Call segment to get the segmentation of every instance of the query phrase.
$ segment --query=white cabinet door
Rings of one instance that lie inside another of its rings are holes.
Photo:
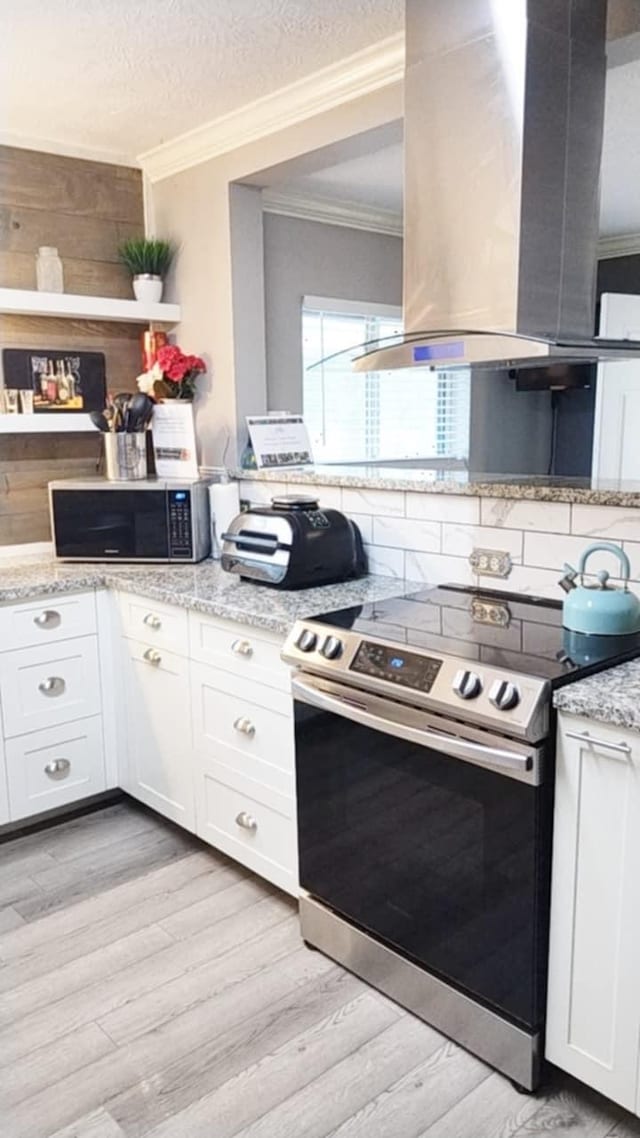
[[[190,831],[195,830],[191,719],[188,660],[169,652],[138,641],[122,641],[122,647],[127,673],[125,692],[127,732],[127,758],[124,790]]]
[[[104,790],[106,785],[101,716],[97,716],[28,734],[6,741],[6,759],[11,821],[13,821],[73,802]]]
[[[0,718],[0,825],[6,823],[9,819],[8,791],[6,763],[4,749],[4,742],[2,737],[1,724]]]
[[[640,735],[572,716],[559,716],[554,829],[550,953],[546,1058],[628,1109],[636,1111],[639,1027],[640,1023],[640,906],[638,902],[638,878],[640,863]]]
[[[640,427],[640,359],[602,363],[598,367],[592,472],[593,480],[614,480],[623,479],[636,480],[640,478],[640,450],[637,444]],[[640,340],[640,295],[602,294],[599,335],[607,338]]]

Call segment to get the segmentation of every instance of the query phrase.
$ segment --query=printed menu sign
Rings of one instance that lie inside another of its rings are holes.
[[[290,414],[277,414],[260,416],[248,416],[246,420],[258,468],[276,468],[308,465],[313,462],[308,433],[302,415]]]

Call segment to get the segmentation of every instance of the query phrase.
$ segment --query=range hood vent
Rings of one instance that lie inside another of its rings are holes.
[[[374,345],[353,361],[355,370],[368,371],[417,366],[505,368],[640,357],[640,342],[593,339],[599,210],[599,191],[606,71],[606,0],[406,0],[404,313],[405,337],[396,346]]]

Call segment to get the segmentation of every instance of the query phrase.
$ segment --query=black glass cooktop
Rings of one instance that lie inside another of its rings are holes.
[[[549,680],[554,687],[640,655],[640,632],[621,636],[598,636],[576,633],[562,628],[562,602],[526,595],[447,585],[399,595],[395,597],[318,616],[317,621],[389,641],[397,645],[413,645],[432,652],[460,657],[465,662],[477,662]]]

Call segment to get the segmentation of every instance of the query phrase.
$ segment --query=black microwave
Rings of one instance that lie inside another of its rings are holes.
[[[123,561],[196,563],[210,554],[210,534],[208,484],[204,480],[166,481],[155,479],[124,482],[112,482],[100,479],[64,480],[48,483],[52,534],[56,558],[67,561]]]

